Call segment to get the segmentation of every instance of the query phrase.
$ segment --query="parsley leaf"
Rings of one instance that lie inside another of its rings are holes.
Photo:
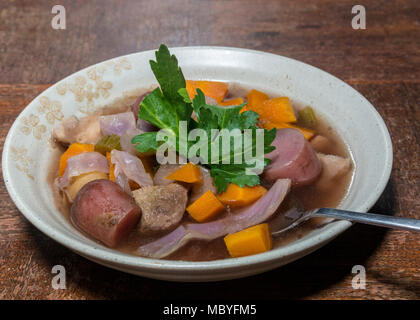
[[[185,102],[183,98],[178,93],[179,90],[186,87],[184,76],[175,56],[171,56],[168,48],[163,43],[155,54],[157,61],[150,61],[151,68],[160,86],[154,90],[143,99],[139,109],[139,118],[147,121],[161,129],[165,129],[167,134],[171,135],[175,138],[179,136],[179,121],[186,121],[188,125],[191,121],[192,108],[190,104]],[[141,152],[144,150],[156,150],[158,146],[157,142],[152,142],[152,135],[145,133],[134,137],[131,141],[136,149]]]
[[[162,43],[159,49],[155,54],[156,61],[151,60],[150,63],[151,68],[159,84],[165,99],[169,101],[177,112],[181,121],[182,120],[189,121],[191,118],[192,109],[182,98],[178,93],[178,90],[187,86],[181,69],[178,65],[177,59],[174,54],[171,56],[168,48]]]
[[[206,97],[200,89],[196,89],[196,96],[191,100],[186,89],[186,83],[181,69],[175,56],[170,54],[169,50],[163,43],[155,54],[157,61],[150,61],[151,68],[160,86],[145,97],[140,106],[139,113],[139,118],[147,121],[163,130],[177,141],[176,148],[179,153],[180,121],[187,121],[188,131],[198,128],[206,131],[208,139],[208,152],[219,151],[208,155],[206,166],[210,169],[210,173],[219,193],[225,191],[229,183],[234,183],[242,187],[247,186],[254,186],[260,183],[259,175],[255,171],[256,167],[261,169],[270,163],[269,159],[263,159],[252,158],[257,153],[257,149],[262,149],[265,155],[276,148],[271,145],[276,135],[276,129],[269,130],[257,128],[258,114],[252,111],[240,112],[245,104],[227,107],[206,104]],[[147,132],[133,138],[132,142],[137,150],[144,152],[157,149],[161,143],[157,143],[158,132]],[[236,131],[228,137],[229,139],[230,150],[224,153],[219,141],[223,136],[223,130]],[[261,133],[262,129],[264,134],[264,144],[257,144],[257,133]],[[245,135],[251,135],[251,143],[245,144]],[[187,151],[194,144],[187,141]],[[240,138],[240,145],[235,144],[235,138]],[[191,118],[193,110],[195,114],[196,122]],[[198,154],[201,159],[205,156]],[[214,135],[214,129],[218,130]],[[252,161],[246,158],[251,157]]]
[[[132,143],[136,145],[135,148],[142,153],[152,151],[156,151],[159,145],[157,139],[157,132],[155,131],[153,132],[147,132],[140,135],[135,136],[132,140]]]
[[[235,183],[242,187],[246,186],[254,186],[260,183],[259,175],[252,170],[256,167],[261,169],[270,162],[268,159],[254,159],[255,162],[247,163],[246,154],[253,156],[257,151],[257,130],[264,130],[264,144],[262,147],[264,154],[272,151],[275,147],[271,146],[276,134],[275,128],[269,131],[265,129],[260,129],[256,127],[259,115],[252,111],[240,112],[244,104],[238,106],[224,107],[206,104],[204,94],[200,89],[196,89],[197,93],[192,102],[192,106],[198,121],[197,127],[206,130],[209,140],[208,150],[218,150],[218,157],[215,159],[213,154],[209,156],[208,166],[219,193],[225,191],[229,183]],[[211,134],[213,128],[220,130],[227,129],[231,133],[236,129],[236,134],[231,134],[229,143],[230,147],[227,153],[223,153],[223,149],[218,140],[219,137]],[[248,129],[248,134],[252,134],[252,143],[249,145],[245,145],[245,132]],[[235,145],[235,137],[241,141],[239,146]],[[178,94],[182,95],[185,93],[181,90]]]

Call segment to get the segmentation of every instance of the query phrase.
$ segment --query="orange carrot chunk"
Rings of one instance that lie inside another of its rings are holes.
[[[186,88],[190,98],[192,99],[195,97],[197,87],[203,91],[204,95],[210,97],[214,99],[219,103],[223,100],[227,92],[228,88],[228,84],[223,82],[211,81],[200,81],[186,80]]]
[[[219,103],[220,106],[236,106],[240,105],[244,103],[244,100],[240,97],[232,99],[228,100],[225,100]]]
[[[265,100],[260,104],[253,106],[249,105],[249,109],[256,112],[260,115],[260,120],[263,120],[273,122],[296,122],[297,120],[295,113],[288,97],[280,97],[276,98]]]
[[[109,165],[109,180],[115,182],[115,166],[111,161],[111,153],[109,152],[106,153],[106,158],[108,159]]]
[[[257,200],[267,192],[265,188],[259,185],[252,187],[247,186],[243,187],[243,188],[235,184],[231,183],[226,190],[226,191],[216,196],[224,205],[228,205],[231,207],[239,207],[249,205]]]
[[[232,257],[238,257],[251,255],[260,253],[265,252],[271,250],[272,246],[272,239],[268,224],[264,223],[243,230],[236,233],[230,234],[224,237],[224,241],[226,245],[227,249],[229,253]]]
[[[194,183],[199,182],[202,180],[202,176],[200,168],[194,164],[190,162],[168,175],[165,179],[173,180],[190,183]]]
[[[297,120],[294,110],[288,97],[279,97],[274,99],[265,100],[263,103],[263,117],[273,122],[296,122]]]
[[[248,93],[246,97],[247,97],[247,101],[250,108],[255,108],[259,106],[266,100],[268,100],[268,95],[260,91],[254,89],[249,92]]]
[[[224,206],[210,190],[209,190],[190,205],[186,209],[193,219],[199,222],[203,222],[208,220],[212,218],[224,210]]]
[[[63,175],[67,167],[67,161],[70,157],[86,152],[94,152],[94,146],[93,144],[89,144],[73,143],[68,148],[62,155],[60,158],[59,169],[59,176]]]

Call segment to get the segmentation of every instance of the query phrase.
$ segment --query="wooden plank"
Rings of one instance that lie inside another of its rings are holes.
[[[110,58],[133,52],[156,49],[162,41],[170,46],[211,45],[242,47],[266,51],[298,59],[321,68],[343,79],[398,80],[418,79],[420,60],[418,40],[420,28],[417,20],[420,12],[417,0],[371,1],[366,6],[367,30],[352,30],[351,25],[353,1],[349,0],[342,1],[324,0],[309,4],[305,1],[254,0],[152,1],[129,1],[107,0],[105,5],[103,1],[65,0],[60,2],[67,10],[67,30],[54,30],[51,26],[51,2],[23,0],[2,3],[0,37],[2,60],[0,64],[0,83],[53,83],[72,73],[90,65]]]

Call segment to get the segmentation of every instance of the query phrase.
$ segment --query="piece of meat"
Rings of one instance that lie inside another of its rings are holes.
[[[310,144],[305,138],[302,133],[295,129],[286,128],[284,129],[277,130],[276,137],[272,144],[277,148],[270,153],[265,155],[265,157],[271,159],[273,161],[264,169],[264,178],[269,181],[273,181],[280,179],[288,178],[292,180],[292,186],[301,186],[310,184],[316,180],[320,173],[322,168],[321,163]]]
[[[127,236],[129,232],[133,230],[140,218],[141,212],[139,206],[137,206],[132,197],[125,193],[120,186],[109,180],[101,179],[92,181],[86,184],[78,193],[71,208],[71,219],[73,223],[86,233],[110,247],[115,247],[121,239]]]
[[[214,180],[211,176],[209,170],[200,166],[200,168],[202,175],[202,181],[199,183],[194,183],[192,186],[191,190],[191,194],[189,198],[189,203],[193,202],[203,195],[203,194],[209,190],[216,195],[217,191],[216,187],[214,184]]]
[[[349,158],[344,158],[339,156],[333,155],[327,155],[319,153],[318,152],[318,156],[322,164],[322,171],[319,178],[316,182],[315,186],[320,190],[325,191],[336,186],[335,181],[346,174],[346,173],[350,171],[351,167],[351,162]]]
[[[142,210],[142,215],[139,227],[140,227],[140,234],[151,234],[171,230],[179,224],[184,214],[188,197],[188,193],[187,189],[180,185],[172,182],[171,184],[163,186],[150,186],[141,188],[137,190],[133,191],[133,196],[136,202]]]
[[[331,143],[327,137],[320,135],[316,135],[315,137],[310,140],[312,147],[316,152],[327,153],[328,151],[331,147]]]
[[[70,144],[75,142],[89,144],[95,144],[99,141],[102,136],[98,114],[93,114],[79,119],[75,116],[72,116],[62,121],[57,127],[53,129],[52,135],[55,140],[61,143],[66,144]]]

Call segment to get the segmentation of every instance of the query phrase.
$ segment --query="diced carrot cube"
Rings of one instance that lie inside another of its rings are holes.
[[[260,105],[266,100],[268,100],[268,95],[260,91],[254,89],[247,93],[247,102],[251,109],[259,106]]]
[[[109,165],[109,180],[115,182],[115,166],[111,161],[111,153],[109,152],[106,153],[106,158],[108,159]]]
[[[190,214],[193,219],[199,222],[203,222],[208,220],[212,218],[225,209],[223,205],[212,192],[209,190],[185,209]]]
[[[257,200],[267,192],[267,191],[263,186],[259,185],[252,187],[247,186],[241,187],[238,185],[231,183],[226,190],[226,191],[216,196],[224,205],[228,205],[231,207],[237,207],[249,205]]]
[[[195,97],[197,87],[203,91],[204,95],[210,97],[214,99],[219,103],[223,100],[227,92],[228,88],[228,84],[223,82],[211,81],[200,81],[186,80],[186,89],[191,99]]]
[[[192,183],[200,182],[202,179],[202,174],[200,168],[196,165],[190,162],[168,175],[165,179],[174,180],[183,182]]]
[[[265,252],[271,250],[272,246],[272,239],[268,224],[264,223],[243,230],[236,233],[230,234],[224,237],[225,244],[229,253],[232,257],[238,257],[251,255],[260,253]]]
[[[263,103],[263,114],[261,114],[261,117],[266,119],[272,122],[296,122],[297,120],[294,110],[288,97],[280,97],[266,100]]]
[[[228,100],[225,100],[219,103],[220,106],[236,106],[240,105],[244,103],[244,100],[240,97],[232,99]]]

